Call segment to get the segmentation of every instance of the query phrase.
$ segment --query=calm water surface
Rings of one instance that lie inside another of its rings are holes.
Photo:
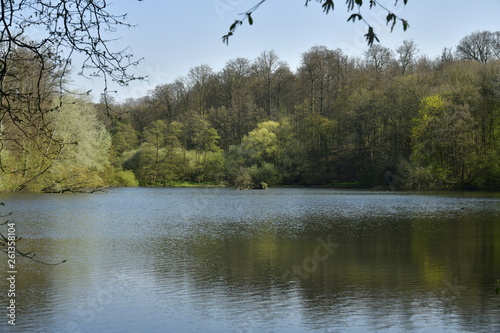
[[[271,189],[267,191],[235,191],[227,189],[133,189],[112,189],[100,194],[0,194],[0,201],[6,204],[2,211],[13,211],[19,235],[24,238],[17,246],[23,250],[36,250],[38,259],[55,262],[66,259],[66,263],[56,266],[45,266],[26,260],[17,260],[17,326],[8,327],[5,309],[0,327],[1,332],[285,332],[500,332],[500,296],[495,295],[496,280],[500,278],[500,195],[492,194],[376,192],[372,191],[345,191],[329,189]],[[7,281],[1,278],[0,301],[7,305]],[[6,258],[0,272],[0,278],[7,275]]]

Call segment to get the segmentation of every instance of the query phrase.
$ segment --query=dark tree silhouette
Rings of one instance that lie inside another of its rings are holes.
[[[459,43],[456,49],[457,55],[459,59],[470,60],[482,62],[487,62],[492,59],[498,59],[500,56],[500,32],[481,31],[477,31],[462,38]]]

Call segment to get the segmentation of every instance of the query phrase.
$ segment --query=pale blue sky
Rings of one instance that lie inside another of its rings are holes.
[[[238,29],[227,46],[220,40],[236,17],[256,4],[259,0],[193,0],[189,1],[131,0],[116,0],[111,8],[114,13],[128,13],[128,21],[138,26],[132,29],[121,28],[115,36],[120,37],[117,48],[129,45],[137,58],[145,58],[134,72],[138,75],[149,75],[149,81],[133,83],[129,88],[110,87],[114,90],[118,90],[117,99],[136,98],[143,96],[157,85],[172,82],[178,77],[187,75],[190,68],[203,64],[209,65],[217,72],[230,60],[241,56],[253,60],[266,50],[275,50],[281,60],[286,61],[293,71],[300,65],[301,54],[316,45],[324,45],[330,49],[340,48],[352,56],[361,56],[367,48],[363,35],[367,32],[364,23],[346,22],[348,16],[344,0],[337,0],[335,11],[327,15],[323,13],[320,5],[313,0],[308,7],[304,7],[305,0],[268,0],[254,13],[254,26],[246,24]],[[400,5],[393,11],[410,22],[410,28],[404,33],[399,23],[392,34],[385,24],[386,12],[381,9],[368,10],[364,16],[376,28],[382,45],[394,49],[401,45],[404,39],[413,39],[420,50],[420,54],[433,58],[441,54],[442,48],[456,46],[459,40],[466,35],[479,30],[500,31],[500,0],[459,1],[455,0],[409,0],[406,6]],[[78,79],[74,82],[84,90],[93,89],[94,98],[102,91],[103,82]],[[381,0],[391,6],[395,0]]]

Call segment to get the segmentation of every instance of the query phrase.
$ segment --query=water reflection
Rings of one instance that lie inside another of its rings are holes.
[[[1,198],[24,224],[23,231],[28,238],[25,246],[37,248],[40,257],[54,259],[67,258],[69,263],[51,268],[23,261],[19,289],[23,291],[19,299],[22,331],[37,332],[303,332],[499,331],[500,327],[499,296],[493,294],[496,279],[500,277],[500,200],[491,196],[477,196],[294,189],[278,189],[244,192],[221,189],[117,189],[105,194],[77,196],[55,195],[5,195]]]

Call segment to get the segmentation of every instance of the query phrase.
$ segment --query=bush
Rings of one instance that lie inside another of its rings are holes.
[[[238,190],[248,190],[253,188],[254,186],[254,182],[252,177],[248,169],[241,166],[235,178],[234,183],[234,184]]]
[[[268,163],[263,163],[260,167],[253,165],[249,170],[251,176],[257,184],[263,182],[272,185],[280,184],[282,180],[279,172],[274,164]]]
[[[432,190],[449,188],[449,185],[447,181],[447,174],[446,170],[434,168],[431,166],[423,166],[413,165],[406,161],[402,161],[400,164],[400,172],[403,178],[403,188],[414,190]]]
[[[113,174],[111,181],[111,186],[135,187],[139,186],[139,183],[135,176],[135,175],[132,171],[128,170],[124,171],[118,171]]]

